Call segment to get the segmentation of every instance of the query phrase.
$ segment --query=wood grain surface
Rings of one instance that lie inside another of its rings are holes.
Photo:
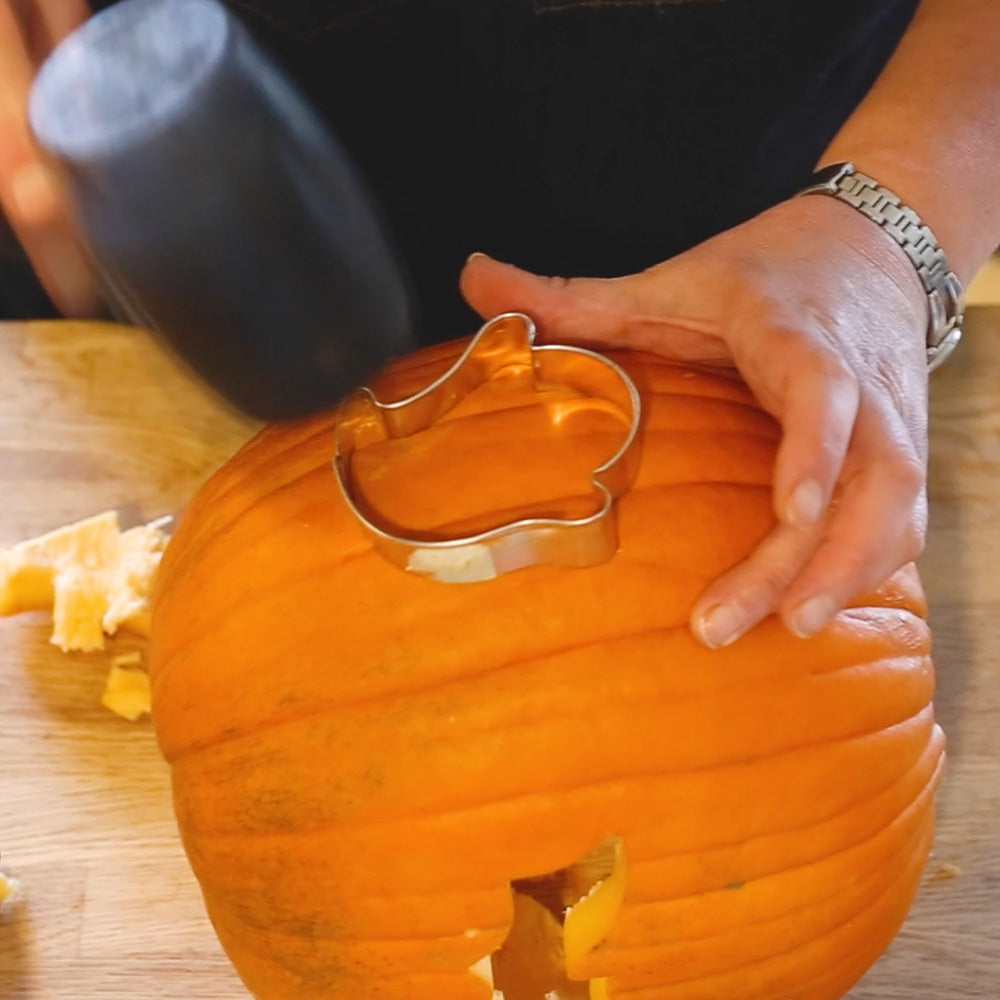
[[[101,708],[100,700],[110,655],[141,646],[135,639],[116,638],[102,654],[65,655],[49,645],[47,616],[35,614],[0,621],[0,871],[17,880],[20,889],[0,909],[0,1000],[249,1000],[217,945],[176,836],[167,779],[148,721],[129,723]],[[850,995],[850,1000],[958,1000],[1000,997],[1000,368],[1000,308],[974,310],[964,344],[932,380],[931,530],[921,567],[931,603],[939,684],[938,714],[949,736],[949,767],[940,795],[936,848],[910,919],[891,948]],[[64,323],[0,324],[0,547],[114,506],[129,524],[179,510],[207,475],[248,437],[254,426],[225,409],[163,355],[146,335],[122,326]]]

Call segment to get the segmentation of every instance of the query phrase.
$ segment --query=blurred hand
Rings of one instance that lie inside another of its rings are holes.
[[[793,199],[674,258],[635,275],[612,279],[539,277],[481,255],[471,257],[460,278],[463,295],[484,318],[508,310],[524,311],[535,320],[543,340],[646,350],[675,360],[734,364],[760,402],[781,424],[782,435],[772,491],[778,524],[750,556],[708,587],[692,610],[691,628],[707,646],[727,645],[768,614],[778,612],[790,630],[803,637],[815,633],[854,596],[878,585],[922,550],[926,524],[926,299],[914,270],[899,248],[867,218],[832,198],[811,195]]]
[[[85,0],[0,0],[0,207],[35,270],[39,280],[57,307],[69,316],[90,314],[99,300],[96,286],[72,228],[57,178],[40,157],[29,132],[26,114],[27,96],[38,66],[54,45],[90,14]]]

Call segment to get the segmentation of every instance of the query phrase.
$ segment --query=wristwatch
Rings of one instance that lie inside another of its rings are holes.
[[[932,371],[948,357],[961,339],[965,294],[961,282],[948,265],[945,255],[932,231],[921,220],[917,213],[902,203],[899,197],[869,176],[856,170],[852,162],[840,162],[823,167],[813,174],[811,181],[799,194],[823,194],[835,197],[848,204],[879,225],[904,251],[916,270],[928,298],[930,313],[926,342],[928,371]]]

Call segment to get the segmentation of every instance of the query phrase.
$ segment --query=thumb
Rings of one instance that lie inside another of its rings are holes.
[[[540,276],[477,252],[468,259],[460,275],[460,290],[467,301],[484,319],[509,311],[523,312],[532,318],[544,340],[604,347],[625,347],[653,351],[668,358],[705,360],[720,356],[719,340],[706,332],[706,324],[691,315],[684,319],[684,283],[671,280],[671,261],[635,275],[615,278],[569,278]]]
[[[485,319],[503,312],[518,311],[528,314],[546,339],[565,340],[571,335],[573,340],[620,340],[624,318],[624,296],[611,279],[543,277],[478,253],[469,258],[460,276],[460,288],[468,303]]]

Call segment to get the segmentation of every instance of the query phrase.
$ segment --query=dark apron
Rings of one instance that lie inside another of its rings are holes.
[[[912,16],[918,0],[843,0],[836,6],[791,0],[231,0],[229,4],[302,86],[359,162],[382,204],[417,291],[426,339],[466,333],[475,321],[457,296],[456,277],[467,254],[478,249],[544,274],[621,275],[655,263],[751,216],[800,187],[827,143],[876,77]]]

